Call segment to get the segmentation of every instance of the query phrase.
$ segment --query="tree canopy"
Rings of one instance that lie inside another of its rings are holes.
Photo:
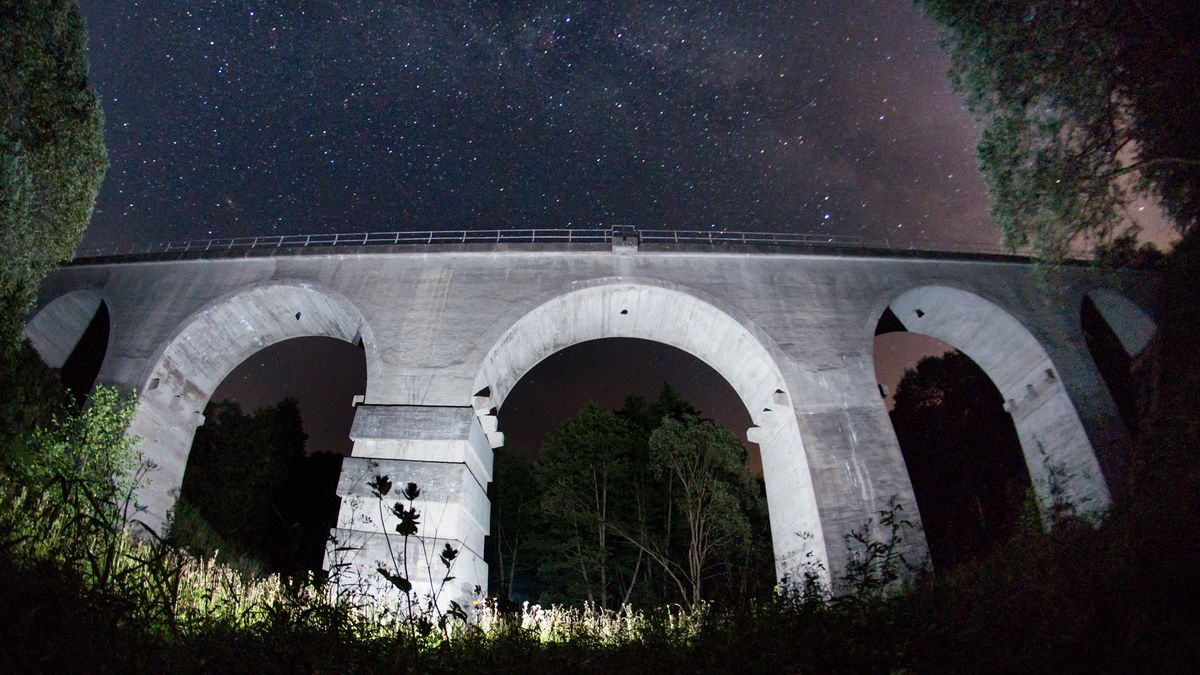
[[[1167,0],[1097,0],[1074,2],[1051,0],[915,0],[943,30],[943,43],[951,55],[951,81],[985,126],[976,153],[988,191],[990,211],[1011,247],[1031,246],[1037,256],[1059,261],[1082,234],[1102,244],[1136,228],[1125,215],[1125,206],[1138,195],[1158,198],[1183,232],[1200,226],[1200,134],[1195,134],[1195,122],[1200,116],[1200,51],[1194,45],[1200,30],[1200,4]]]
[[[492,489],[493,505],[490,569],[497,574],[495,589],[509,600],[536,596],[543,604],[587,600],[605,609],[627,604],[650,606],[675,602],[692,605],[702,600],[742,600],[771,588],[774,577],[763,488],[746,469],[746,451],[732,432],[715,422],[701,419],[699,412],[666,385],[651,402],[632,395],[616,413],[588,403],[547,438],[534,465],[498,452]]]
[[[103,141],[103,116],[98,97],[88,88],[88,65],[85,52],[86,32],[74,0],[3,0],[0,4],[0,128],[0,347],[6,355],[18,345],[22,318],[33,299],[42,278],[57,265],[70,259],[91,217],[97,195],[107,167],[107,155]]]
[[[205,412],[207,422],[196,430],[171,529],[171,537],[199,554],[210,555],[220,551],[225,561],[244,556],[274,572],[294,573],[303,570],[320,570],[328,531],[335,524],[338,505],[335,489],[342,457],[325,453],[305,454],[305,435],[297,400],[290,398],[247,415],[234,400],[210,403]]]

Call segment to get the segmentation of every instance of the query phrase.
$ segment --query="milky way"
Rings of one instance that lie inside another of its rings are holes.
[[[978,131],[945,80],[948,61],[938,48],[935,31],[906,0],[782,3],[525,3],[209,2],[80,0],[90,34],[91,83],[103,99],[111,164],[87,238],[88,245],[135,245],[209,237],[396,230],[635,226],[666,228],[836,233],[874,240],[997,243],[1000,233],[986,218],[982,185],[971,154]],[[299,342],[250,360],[216,392],[256,407],[284,394],[299,395],[315,449],[344,449],[349,399],[362,383],[317,393],[303,381],[290,388],[257,377],[268,359],[282,369],[294,366]],[[540,378],[522,415],[519,394],[504,419],[514,438],[531,444],[554,425],[544,400],[563,400],[602,352],[577,351],[556,361],[557,381]],[[682,364],[664,349],[639,351],[645,383],[626,376],[615,387],[652,396],[664,378],[685,389],[703,368]],[[359,366],[322,351],[307,373],[328,382]],[[707,410],[740,431],[748,424],[731,389]],[[890,387],[916,356],[891,354],[883,355],[896,363],[883,379]],[[309,413],[345,406],[342,417]]]
[[[797,3],[631,3],[617,8],[586,2],[509,3],[219,2],[82,2],[90,34],[91,83],[103,98],[111,165],[88,237],[89,244],[134,243],[252,234],[482,228],[637,226],[834,233],[895,240],[997,242],[999,233],[988,221],[972,150],[977,131],[944,77],[947,66],[932,27],[905,0]]]

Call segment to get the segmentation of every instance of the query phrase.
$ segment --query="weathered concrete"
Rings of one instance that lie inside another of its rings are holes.
[[[338,491],[343,497],[339,536],[371,543],[358,562],[365,571],[387,555],[381,532],[390,526],[364,489],[371,472],[387,473],[397,485],[419,482],[424,522],[464,551],[454,594],[487,582],[480,554],[488,525],[487,484],[491,479],[492,448],[503,442],[495,413],[519,378],[546,356],[583,340],[624,336],[660,341],[690,352],[724,375],[744,402],[754,423],[747,436],[761,445],[778,574],[793,574],[804,561],[818,561],[836,577],[849,559],[845,538],[897,498],[919,520],[906,469],[875,380],[871,341],[880,316],[889,305],[907,328],[936,336],[961,349],[983,367],[1009,402],[1034,480],[1046,485],[1046,466],[1066,468],[1069,496],[1088,509],[1108,504],[1108,482],[1120,479],[1126,433],[1083,341],[1078,310],[1085,293],[1106,286],[1152,311],[1154,276],[1124,272],[1113,286],[1084,267],[1068,267],[1048,282],[1039,282],[1028,264],[992,261],[717,252],[710,249],[649,252],[627,245],[367,253],[84,264],[64,268],[47,279],[28,333],[49,361],[66,351],[78,312],[55,309],[55,300],[83,291],[109,304],[111,341],[98,379],[139,393],[142,405],[131,432],[145,439],[145,450],[161,467],[142,499],[150,507],[149,524],[160,527],[174,501],[194,429],[213,390],[238,363],[265,346],[296,336],[321,335],[363,342],[367,357],[367,390],[351,435],[356,443]],[[925,548],[919,535],[905,544],[916,555]]]

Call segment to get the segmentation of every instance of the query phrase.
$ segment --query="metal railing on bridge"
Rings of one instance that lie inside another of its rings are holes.
[[[885,239],[869,240],[859,236],[822,233],[752,232],[712,230],[637,229],[626,225],[607,228],[581,229],[565,228],[404,231],[278,235],[216,238],[123,246],[82,247],[76,250],[75,259],[153,255],[300,248],[359,247],[390,247],[410,245],[495,244],[566,244],[607,243],[620,236],[633,237],[642,243],[708,245],[718,248],[750,246],[857,249],[870,250],[1027,256],[1029,251],[1014,251],[993,243],[936,241],[932,240],[904,241]],[[1078,250],[1071,257],[1084,258],[1088,253]]]

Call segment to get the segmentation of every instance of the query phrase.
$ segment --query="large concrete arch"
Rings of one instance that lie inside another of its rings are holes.
[[[76,346],[99,309],[104,299],[98,291],[90,289],[81,289],[68,292],[53,299],[36,312],[26,325],[22,332],[45,363],[52,368],[61,368]]]
[[[748,432],[748,439],[760,445],[778,576],[795,575],[797,562],[815,561],[823,571],[830,568],[813,482],[790,393],[768,339],[745,319],[739,320],[696,294],[648,280],[602,282],[559,295],[530,311],[506,329],[484,357],[474,383],[476,412],[487,421],[523,375],[547,357],[571,345],[602,338],[631,337],[660,342],[688,352],[713,368],[729,382],[746,406],[755,424]]]
[[[1015,317],[997,304],[971,292],[942,285],[914,288],[900,293],[887,305],[907,330],[931,336],[955,347],[971,358],[988,375],[1005,400],[1005,410],[1012,415],[1036,495],[1044,517],[1055,500],[1051,488],[1061,488],[1065,498],[1081,513],[1095,513],[1110,505],[1110,492],[1085,428],[1063,382],[1062,375],[1038,339]],[[883,313],[880,309],[874,316],[873,327]]]
[[[367,355],[368,379],[379,369],[374,338],[361,313],[344,297],[306,282],[272,282],[235,291],[213,301],[180,324],[171,339],[150,360],[139,390],[138,411],[128,433],[142,440],[142,452],[157,467],[150,474],[150,484],[139,493],[139,502],[147,509],[141,520],[149,527],[159,531],[166,523],[181,484],[195,430],[204,421],[202,413],[215,389],[236,366],[263,348],[288,339],[308,336],[331,337],[354,343],[362,341]]]

